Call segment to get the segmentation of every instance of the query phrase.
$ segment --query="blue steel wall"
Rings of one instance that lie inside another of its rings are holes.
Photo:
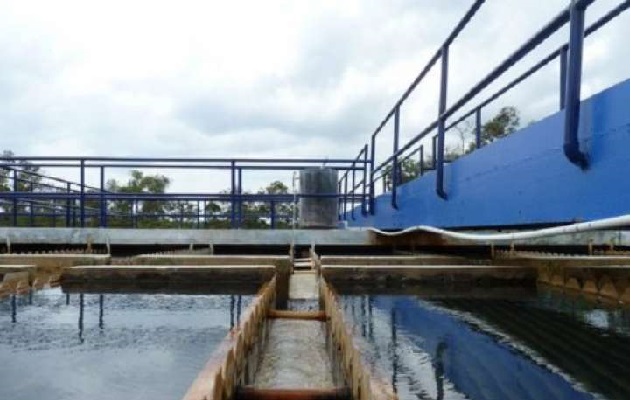
[[[563,152],[563,113],[554,114],[515,133],[459,159],[445,167],[445,184],[448,200],[441,200],[435,193],[436,176],[434,171],[401,186],[398,191],[398,210],[392,209],[390,192],[375,198],[375,214],[362,217],[359,208],[355,209],[355,220],[347,213],[348,226],[372,226],[384,229],[399,229],[421,224],[452,228],[462,227],[523,225],[592,220],[600,218],[629,214],[630,192],[629,151],[630,140],[629,117],[629,79],[582,101],[579,131],[582,149],[587,151],[590,161],[589,169],[583,170],[568,161]]]

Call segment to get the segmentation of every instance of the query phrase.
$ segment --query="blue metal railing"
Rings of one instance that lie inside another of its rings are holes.
[[[19,216],[29,215],[31,225],[36,217],[52,217],[55,224],[57,212],[60,208],[56,202],[65,201],[66,226],[74,226],[75,211],[78,211],[78,226],[84,227],[97,220],[100,227],[108,227],[108,217],[127,218],[133,221],[139,218],[162,218],[173,219],[190,217],[190,213],[173,211],[168,213],[148,214],[137,212],[139,202],[216,202],[230,205],[227,213],[201,213],[198,206],[197,219],[229,219],[231,227],[237,228],[242,225],[244,217],[243,204],[256,202],[268,204],[270,211],[268,215],[271,227],[275,227],[278,220],[288,218],[287,213],[277,212],[276,207],[281,204],[291,203],[300,198],[338,198],[342,195],[337,193],[305,194],[242,193],[243,172],[253,170],[292,171],[322,166],[354,174],[367,172],[365,150],[357,159],[265,159],[241,158],[230,159],[218,158],[136,158],[114,157],[20,157],[0,158],[0,168],[8,172],[7,176],[12,190],[0,192],[0,217],[4,216],[6,208],[1,204],[12,204],[12,225],[17,226]],[[138,193],[114,192],[106,190],[106,171],[114,168],[145,169],[177,169],[207,171],[214,170],[229,170],[231,178],[229,193],[204,192],[200,193]],[[79,183],[23,169],[25,163],[32,167],[54,169],[59,168],[72,169],[79,174]],[[115,201],[126,202],[130,211],[129,215],[111,212],[107,204]],[[86,185],[86,171],[98,169],[100,187]],[[353,206],[366,200],[347,195],[344,200]],[[28,176],[42,178],[64,186],[59,187],[47,182],[35,183]],[[95,208],[88,205],[89,201],[99,205]],[[259,213],[250,213],[246,215],[260,217]],[[23,204],[21,212],[19,204]]]
[[[450,106],[446,107],[449,65],[449,49],[451,45],[482,6],[485,0],[475,0],[456,26],[373,132],[367,145],[370,153],[369,172],[369,213],[375,215],[375,183],[379,172],[381,179],[386,179],[390,173],[392,179],[391,198],[391,207],[397,208],[397,187],[401,182],[401,163],[419,152],[422,175],[424,171],[424,150],[422,145],[413,149],[416,144],[432,132],[438,132],[432,138],[432,168],[436,170],[436,194],[446,200],[448,196],[444,186],[445,148],[445,133],[469,117],[475,114],[475,148],[481,148],[482,122],[482,109],[554,60],[558,58],[560,63],[559,104],[564,113],[565,121],[563,143],[564,152],[569,161],[583,168],[588,168],[588,156],[581,151],[578,139],[578,134],[583,38],[590,35],[629,8],[629,0],[621,2],[586,29],[584,25],[584,11],[596,0],[572,0],[569,6],[558,14]],[[404,145],[399,147],[400,130],[399,125],[401,106],[440,60],[440,91],[438,99],[438,117]],[[569,22],[570,27],[569,42],[551,53],[518,77],[454,121],[447,125],[446,121],[532,51]],[[391,119],[394,119],[393,151],[387,159],[375,166],[376,138]],[[354,195],[355,186],[352,191],[344,191],[344,195]],[[345,218],[347,210],[345,206],[340,214]],[[385,171],[387,166],[391,166],[390,172]]]

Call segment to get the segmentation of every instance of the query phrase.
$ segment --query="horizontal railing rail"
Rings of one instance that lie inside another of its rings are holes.
[[[397,209],[397,186],[402,183],[401,164],[415,155],[419,155],[419,176],[429,169],[436,171],[436,194],[447,201],[447,194],[444,183],[444,166],[452,160],[445,160],[445,133],[475,115],[475,149],[481,148],[482,123],[481,110],[558,58],[560,66],[559,94],[559,109],[564,112],[565,120],[563,139],[564,151],[568,160],[582,168],[588,168],[588,158],[579,147],[577,136],[580,93],[583,38],[590,36],[629,8],[629,0],[623,1],[607,12],[588,27],[584,28],[584,11],[597,0],[572,0],[569,6],[562,10],[468,90],[448,107],[446,103],[449,63],[449,48],[484,4],[486,0],[476,0],[408,87],[398,99],[370,136],[370,142],[365,145],[370,156],[366,164],[368,180],[368,212],[375,214],[375,185],[378,180],[389,180],[391,188],[391,207]],[[401,107],[419,85],[440,61],[440,92],[437,98],[438,111],[437,117],[404,144],[399,146]],[[446,122],[483,91],[569,22],[570,28],[569,41],[546,56],[491,95],[451,122]],[[375,163],[376,138],[391,120],[393,122],[392,151],[384,161]],[[424,146],[417,144],[432,132],[436,132],[431,149],[431,168],[426,167],[425,162],[430,160]],[[342,201],[340,217],[345,220],[348,209]],[[354,208],[350,209],[350,215],[354,220]],[[366,183],[360,180],[359,185]]]

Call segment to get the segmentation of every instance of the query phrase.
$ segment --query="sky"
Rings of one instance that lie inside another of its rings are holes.
[[[224,1],[133,1],[7,0],[0,2],[0,148],[26,155],[186,157],[268,157],[353,158],[368,141],[372,132],[471,5],[472,0]],[[488,0],[450,49],[448,107],[570,2],[566,0]],[[629,77],[629,11],[585,41],[582,97],[587,97]],[[524,126],[555,112],[558,107],[558,62],[552,64],[483,111],[483,118],[489,118],[503,106],[517,106]],[[401,118],[402,144],[437,117],[438,71],[436,67],[403,106]],[[231,179],[226,172],[148,171],[164,173],[172,178],[171,191],[199,192],[227,188]],[[466,110],[568,40],[567,26],[467,106]],[[244,189],[254,190],[277,178],[291,185],[291,173],[245,173]],[[597,0],[585,16],[588,25],[621,1]],[[392,125],[388,125],[378,139],[377,161],[385,159],[392,147]],[[77,171],[59,170],[46,172],[77,180]],[[108,178],[125,179],[126,170],[108,171]],[[88,174],[89,182],[97,184],[97,173]],[[448,146],[457,146],[458,139],[450,136]]]

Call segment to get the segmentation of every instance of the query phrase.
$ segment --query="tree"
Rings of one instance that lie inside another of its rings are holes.
[[[42,178],[39,172],[39,166],[35,166],[26,161],[15,159],[15,154],[9,150],[3,150],[1,158],[6,166],[0,167],[0,191],[12,191],[15,187],[18,192],[35,192],[41,190],[41,182]],[[56,206],[54,200],[44,201],[33,200],[35,201],[23,201],[18,203],[17,210],[21,214],[32,210],[35,214],[40,211],[49,211]],[[4,212],[8,214],[13,211],[14,206],[12,201],[5,201],[0,206]],[[32,224],[37,225],[37,221],[26,221],[24,217],[18,217],[18,225]],[[14,186],[15,182],[14,178],[17,174],[17,187]],[[6,164],[14,164],[7,167]],[[47,221],[39,221],[44,223]]]
[[[398,164],[399,168],[399,185],[410,181],[417,177],[420,173],[420,163],[408,158]],[[388,164],[388,165],[384,167],[382,175],[383,179],[384,191],[388,191],[392,189],[393,185],[393,169],[392,164]]]
[[[491,143],[498,139],[502,138],[516,131],[520,125],[520,119],[519,112],[514,106],[502,107],[499,112],[490,120],[483,125],[481,132],[481,144],[484,145]]]
[[[112,201],[109,209],[113,215],[109,224],[113,226],[128,226],[129,224],[122,221],[128,220],[129,216],[136,218],[138,227],[162,227],[171,225],[163,216],[177,207],[167,201],[155,200],[132,200],[122,199]],[[142,171],[132,170],[130,174],[131,176],[126,185],[119,184],[116,180],[112,179],[107,182],[107,190],[111,192],[126,193],[132,194],[139,193],[148,193],[163,194],[170,183],[170,179],[164,175],[145,176]],[[138,219],[138,214],[142,217]]]
[[[274,203],[275,213],[278,216],[275,222],[276,227],[281,228],[287,228],[292,226],[292,222],[295,204],[293,203],[284,203]],[[282,182],[277,180],[272,182],[263,189],[261,189],[256,193],[260,194],[281,195],[285,195],[289,194],[289,188]],[[266,218],[271,216],[271,204],[268,202],[262,202],[257,205],[258,213]]]

